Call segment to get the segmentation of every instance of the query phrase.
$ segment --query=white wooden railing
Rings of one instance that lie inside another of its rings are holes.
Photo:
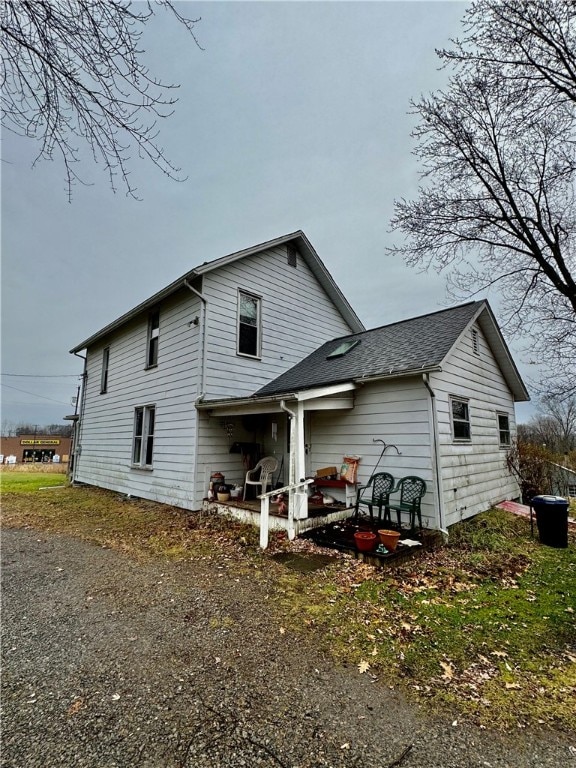
[[[312,483],[313,479],[308,479],[259,495],[258,498],[261,502],[260,519],[260,547],[265,550],[268,546],[269,532],[269,512],[270,498],[287,493],[289,494],[288,507],[288,536],[289,540],[295,539],[294,512],[298,509],[299,516],[304,505],[307,505],[307,498],[306,487]]]

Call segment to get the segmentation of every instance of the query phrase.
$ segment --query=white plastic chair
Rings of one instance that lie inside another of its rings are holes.
[[[257,464],[254,469],[247,471],[244,486],[243,500],[247,499],[246,498],[247,485],[252,485],[256,486],[260,485],[262,489],[261,493],[265,493],[268,485],[272,485],[272,479],[273,473],[278,469],[278,460],[274,457],[263,457]]]

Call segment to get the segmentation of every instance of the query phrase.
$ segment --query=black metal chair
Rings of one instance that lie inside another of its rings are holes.
[[[401,515],[403,512],[408,513],[410,521],[410,530],[414,531],[416,527],[415,523],[417,518],[420,531],[422,528],[421,502],[427,490],[426,482],[421,478],[414,476],[408,476],[401,479],[398,484],[390,493],[395,493],[400,492],[400,498],[396,501],[392,500],[386,504],[385,515],[385,520],[390,522],[390,514],[391,510],[395,510],[397,515],[398,528],[401,529]]]
[[[375,506],[378,510],[378,519],[382,520],[382,509],[387,507],[388,503],[389,495],[394,487],[394,479],[391,474],[384,472],[375,474],[370,478],[367,485],[358,487],[355,509],[355,517],[357,518],[360,510],[360,506],[367,506],[368,508],[371,520],[373,520],[373,509]]]

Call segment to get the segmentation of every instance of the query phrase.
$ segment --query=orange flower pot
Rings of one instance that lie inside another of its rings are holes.
[[[395,551],[397,545],[400,538],[400,533],[396,531],[385,529],[377,530],[380,538],[380,542],[391,552]]]

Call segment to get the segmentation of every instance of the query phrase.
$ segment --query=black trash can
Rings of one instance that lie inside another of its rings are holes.
[[[534,496],[532,500],[532,505],[536,513],[536,518],[540,542],[546,545],[557,548],[566,548],[568,545],[568,501],[561,497],[549,495]]]

